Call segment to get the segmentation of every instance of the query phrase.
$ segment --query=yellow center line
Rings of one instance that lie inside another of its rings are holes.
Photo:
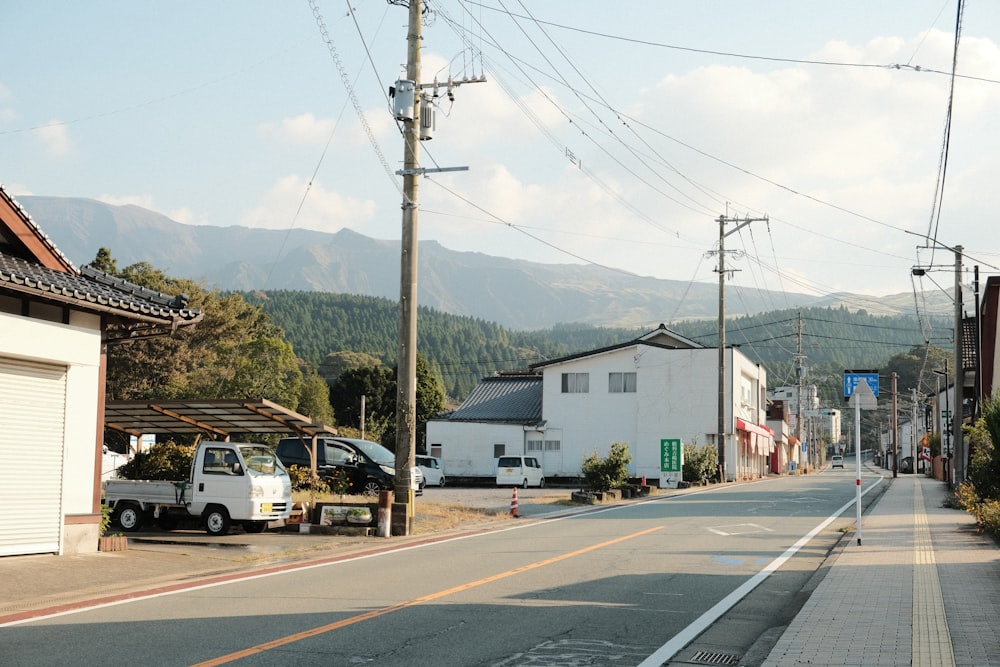
[[[290,635],[196,664],[191,667],[210,667],[224,664],[287,645],[413,606],[436,600],[525,572],[552,564],[619,543],[646,535],[662,529],[663,525],[645,530],[590,546],[571,552],[533,563],[404,602],[378,609],[308,630]]]

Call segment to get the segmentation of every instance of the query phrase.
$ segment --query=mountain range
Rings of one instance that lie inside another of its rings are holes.
[[[90,199],[40,196],[18,196],[19,203],[62,252],[78,266],[92,262],[101,246],[109,249],[120,268],[143,260],[171,276],[192,279],[222,290],[300,290],[399,298],[400,241],[373,239],[346,228],[335,233],[182,224],[163,215],[135,205],[113,205]],[[597,326],[655,328],[659,322],[718,318],[719,284],[667,280],[635,275],[590,265],[545,264],[478,253],[454,251],[435,241],[419,242],[418,304],[447,313],[483,319],[514,330],[537,330],[563,323],[582,323]],[[914,314],[912,293],[874,297],[845,294],[822,296],[741,288],[738,299],[727,299],[727,317],[798,307],[842,307],[884,315]],[[926,294],[928,306],[948,299],[947,293]]]

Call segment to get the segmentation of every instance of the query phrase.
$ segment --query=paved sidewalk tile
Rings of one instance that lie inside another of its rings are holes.
[[[795,665],[912,665],[978,667],[1000,664],[1000,634],[995,627],[1000,609],[1000,550],[994,541],[977,533],[974,519],[964,511],[943,507],[948,488],[940,482],[920,476],[902,476],[886,482],[892,484],[869,514],[863,517],[861,546],[853,539],[834,562],[824,579],[776,644],[764,664],[768,667]]]

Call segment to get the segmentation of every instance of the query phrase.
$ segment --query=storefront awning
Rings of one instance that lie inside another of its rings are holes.
[[[757,425],[737,418],[736,423],[737,429],[752,434],[751,441],[751,445],[755,451],[768,452],[773,452],[775,447],[773,430],[766,426]]]

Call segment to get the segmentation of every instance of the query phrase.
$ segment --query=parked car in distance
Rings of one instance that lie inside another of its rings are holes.
[[[535,457],[513,455],[515,456],[500,456],[497,463],[496,486],[521,486],[526,489],[530,486],[544,487],[545,479],[541,464]]]
[[[843,456],[839,455],[834,455],[831,459],[831,468],[835,468],[839,467],[843,469],[844,467],[844,460]]]
[[[439,459],[435,457],[427,455],[416,455],[415,460],[416,466],[421,470],[426,484],[429,485],[443,487],[446,485],[446,478]]]
[[[364,495],[376,495],[382,490],[392,489],[395,481],[395,454],[378,443],[357,439],[330,437],[318,437],[316,450],[317,471],[321,478],[330,482],[337,470],[342,470],[346,473],[349,485],[349,493]],[[276,450],[278,458],[285,467],[295,465],[310,468],[310,440],[296,437],[289,437],[279,440]],[[418,495],[422,493],[424,482],[422,472],[415,466],[413,470],[413,488]]]

